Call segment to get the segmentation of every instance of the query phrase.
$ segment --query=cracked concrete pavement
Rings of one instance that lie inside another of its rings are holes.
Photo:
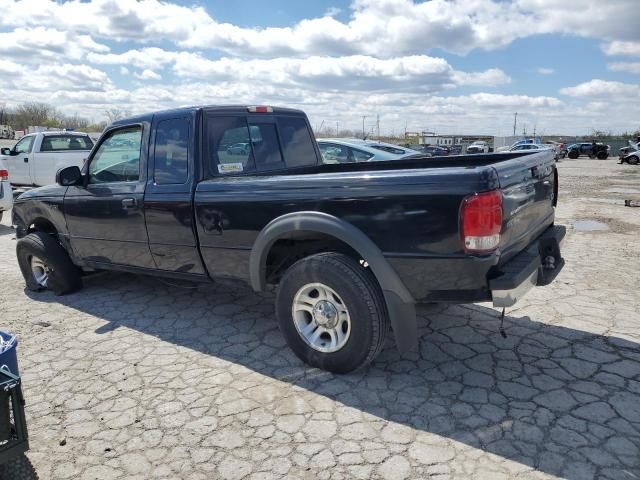
[[[624,198],[640,198],[640,167],[582,159],[559,163],[561,184],[558,223],[570,225],[577,219],[602,221],[608,230],[592,231],[570,230],[562,250],[568,264],[552,285],[532,291],[523,302],[506,312],[506,340],[498,334],[499,312],[485,304],[461,306],[428,306],[420,309],[420,351],[401,359],[390,340],[379,358],[366,370],[341,377],[306,367],[288,350],[275,324],[272,294],[258,295],[238,284],[196,285],[109,272],[88,278],[83,291],[64,297],[26,292],[14,255],[15,240],[6,218],[0,230],[0,328],[19,334],[19,360],[24,383],[31,448],[28,457],[40,479],[253,479],[282,478],[309,479],[502,478],[640,479],[640,294],[638,290],[640,210],[623,206]]]

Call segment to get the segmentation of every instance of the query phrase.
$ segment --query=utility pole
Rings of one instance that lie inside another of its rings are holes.
[[[534,124],[533,135],[534,142],[535,142],[536,134],[536,124]]]
[[[366,138],[365,133],[365,119],[367,118],[364,114],[362,117],[362,135],[363,141]]]
[[[517,120],[517,112],[515,112],[514,119],[513,130],[513,134],[514,138],[516,136]]]
[[[336,121],[336,137],[338,137],[339,133],[339,129],[338,124],[339,126],[339,121]]]
[[[377,135],[377,140],[380,141],[380,118],[378,113],[376,117]]]

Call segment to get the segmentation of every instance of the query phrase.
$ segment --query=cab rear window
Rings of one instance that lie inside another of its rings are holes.
[[[219,174],[235,174],[262,171],[280,170],[286,167],[299,167],[317,164],[317,159],[312,137],[304,118],[291,116],[265,117],[251,115],[249,116],[209,116],[207,122],[209,160],[213,170]]]
[[[66,135],[55,136],[51,135],[48,135],[43,138],[40,150],[41,152],[56,151],[92,150],[93,143],[88,136]]]

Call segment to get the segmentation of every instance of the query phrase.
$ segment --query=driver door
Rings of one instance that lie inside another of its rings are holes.
[[[149,247],[143,208],[143,201],[146,179],[147,150],[149,130],[148,123],[115,127],[104,135],[85,168],[85,185],[69,187],[65,196],[64,207],[71,245],[77,258],[91,266],[119,265],[126,267],[153,268],[154,264]]]
[[[35,136],[34,135],[30,135],[24,137],[18,141],[12,150],[12,154],[6,158],[8,168],[10,176],[10,180],[12,184],[23,185],[29,185],[33,184],[30,172],[30,160],[32,160],[32,153]]]

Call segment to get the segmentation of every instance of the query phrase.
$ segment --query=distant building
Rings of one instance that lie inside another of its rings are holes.
[[[485,141],[492,145],[494,142],[494,137],[485,135],[438,135],[433,132],[421,132],[420,134],[419,143],[423,145],[449,146],[456,145],[467,145],[480,140]]]

